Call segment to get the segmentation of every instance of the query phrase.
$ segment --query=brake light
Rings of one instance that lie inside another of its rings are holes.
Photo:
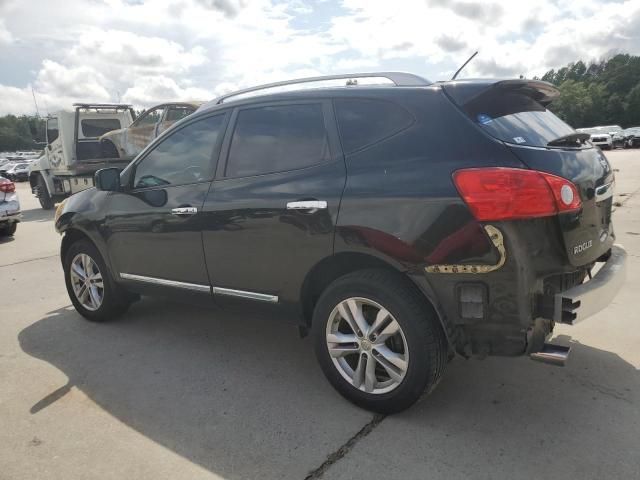
[[[454,182],[460,194],[478,221],[490,221],[533,218],[551,216],[561,213],[575,211],[581,209],[581,202],[578,190],[572,182],[563,178],[543,172],[523,169],[494,167],[496,168],[477,168],[458,170],[453,175]]]
[[[0,191],[6,193],[11,193],[15,192],[15,186],[14,182],[5,179],[1,179],[0,182]]]

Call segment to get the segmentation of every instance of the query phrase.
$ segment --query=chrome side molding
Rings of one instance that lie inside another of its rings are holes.
[[[195,291],[211,293],[211,287],[207,285],[196,284],[159,278],[126,273],[119,273],[122,279],[135,281],[157,285],[170,287],[181,288]]]
[[[270,303],[278,303],[278,296],[247,291],[218,287],[213,287],[213,295],[221,295],[237,297],[242,298],[262,301]]]
[[[145,276],[127,273],[120,273],[120,278],[127,280],[136,281],[155,285],[178,288],[213,294],[214,295],[222,295],[261,301],[271,303],[278,303],[279,299],[278,296],[234,289],[218,287],[213,287],[206,285],[198,284]]]

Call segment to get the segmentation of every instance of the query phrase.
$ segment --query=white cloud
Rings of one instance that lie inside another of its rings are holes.
[[[0,18],[0,46],[5,46],[10,44],[14,41],[13,36],[10,31],[6,28],[4,21]]]
[[[135,105],[150,106],[154,104],[169,101],[210,100],[214,93],[205,89],[194,87],[182,87],[174,80],[165,76],[160,75],[158,76],[140,78],[132,87],[128,88],[122,97],[122,102],[131,103]]]
[[[144,107],[172,99],[206,99],[236,88],[293,77],[359,70],[409,70],[435,80],[447,77],[477,48],[481,54],[463,71],[463,76],[541,75],[550,68],[559,67],[570,61],[597,59],[616,51],[640,54],[640,0],[613,1],[577,0],[566,4],[552,0],[530,0],[526,3],[503,0],[405,0],[401,2],[279,0],[155,0],[146,2],[125,0],[27,0],[0,3],[0,59],[7,67],[0,70],[0,113],[33,111],[32,84],[41,103],[50,110],[67,106],[74,101],[128,101]],[[25,70],[9,76],[12,56],[25,56],[18,64]]]

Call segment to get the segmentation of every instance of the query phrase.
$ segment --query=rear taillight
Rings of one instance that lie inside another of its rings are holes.
[[[532,170],[495,167],[497,168],[478,168],[458,170],[453,175],[454,182],[460,194],[478,221],[492,221],[544,217],[577,210],[581,208],[581,200],[576,186],[568,180],[551,174]]]
[[[0,180],[0,191],[6,193],[11,193],[15,192],[15,184],[11,181],[5,179],[1,179],[3,180]]]

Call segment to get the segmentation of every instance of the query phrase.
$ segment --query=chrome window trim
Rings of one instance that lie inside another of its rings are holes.
[[[249,299],[262,301],[270,303],[278,303],[278,296],[247,291],[226,288],[218,287],[213,287],[213,291],[214,295],[216,294],[236,297]]]
[[[211,293],[211,287],[207,285],[196,284],[159,278],[126,273],[120,273],[120,277],[123,279],[136,281],[163,286],[174,287],[203,292]]]

